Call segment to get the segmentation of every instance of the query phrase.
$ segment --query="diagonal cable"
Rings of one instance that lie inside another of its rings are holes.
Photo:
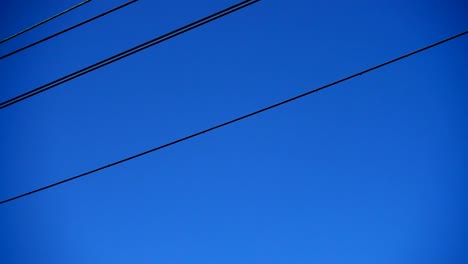
[[[0,109],[2,109],[12,105],[62,84],[83,75],[100,68],[136,53],[160,43],[170,39],[206,24],[220,18],[260,1],[261,0],[255,0],[251,1],[244,1],[222,10],[177,29],[165,34],[146,42],[108,58],[79,70],[41,86],[17,96],[0,103]]]
[[[25,50],[39,44],[65,33],[79,27],[95,20],[118,10],[125,7],[138,1],[139,0],[132,0],[130,1],[125,3],[121,5],[102,13],[98,15],[81,22],[75,25],[65,29],[32,43],[8,53],[0,56],[0,60],[8,57],[17,53]]]
[[[92,174],[115,166],[120,164],[140,157],[148,154],[168,147],[196,137],[242,120],[259,114],[294,101],[320,91],[331,87],[349,80],[394,63],[442,44],[460,37],[468,33],[468,31],[466,31],[450,37],[432,44],[406,54],[396,58],[364,70],[320,87],[310,90],[306,92],[255,111],[217,125],[165,144],[156,147],[134,155],[83,173],[42,187],[7,199],[0,201],[0,204],[7,203],[45,190]]]
[[[31,26],[19,32],[14,34],[11,36],[4,39],[0,41],[0,44],[12,39],[31,30],[52,20],[75,9],[85,4],[90,2],[92,0],[86,0],[82,2],[63,11],[57,14]]]

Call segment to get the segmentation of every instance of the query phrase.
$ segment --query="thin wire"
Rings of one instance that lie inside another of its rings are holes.
[[[0,103],[0,109],[2,109],[17,103],[31,97],[69,81],[83,75],[100,68],[119,60],[141,51],[155,45],[175,37],[189,31],[215,20],[253,4],[261,0],[254,0],[252,1],[244,1],[222,10],[177,29],[165,34],[146,42],[120,53],[77,71],[60,78],[34,89]]]
[[[52,20],[58,17],[75,9],[85,4],[90,2],[92,0],[86,0],[82,2],[63,11],[49,18],[42,21],[23,30],[15,34],[0,41],[0,44],[12,39],[35,28]]]
[[[28,45],[11,52],[4,55],[0,56],[0,60],[8,57],[22,51],[46,41],[79,27],[106,15],[114,12],[122,8],[134,3],[138,1],[139,0],[132,0],[128,2],[109,10],[98,15],[88,19],[75,25],[44,38]]]
[[[201,135],[234,123],[261,113],[272,109],[299,99],[325,89],[378,69],[404,59],[411,56],[442,44],[444,43],[462,36],[468,33],[467,31],[461,33],[422,48],[383,63],[372,67],[349,76],[301,94],[279,102],[242,116],[220,124],[176,140],[140,153],[103,166],[86,172],[42,187],[1,201],[0,204],[2,204],[51,188],[77,179],[94,173],[117,165],[137,158],[145,155],[165,148]]]

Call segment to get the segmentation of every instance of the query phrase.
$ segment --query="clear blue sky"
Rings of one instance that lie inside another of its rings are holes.
[[[131,263],[270,264],[297,263],[342,264],[468,263],[467,244],[467,158],[468,40],[467,36],[385,68],[239,123],[79,180],[0,206],[0,263]],[[248,8],[0,111],[1,137],[0,200],[81,173],[178,138],[325,84],[468,29],[466,1],[391,0],[385,1],[263,1]],[[135,4],[51,41],[0,61],[0,97],[3,101],[235,3],[231,0],[167,1],[141,0]],[[0,6],[0,39],[80,2],[73,0],[53,1],[3,0]],[[96,0],[45,25],[0,46],[0,55],[125,2]]]

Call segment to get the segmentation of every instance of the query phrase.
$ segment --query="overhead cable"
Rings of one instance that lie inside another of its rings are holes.
[[[181,138],[145,151],[97,168],[80,174],[39,188],[1,201],[0,204],[4,204],[20,198],[22,198],[45,190],[92,174],[140,157],[148,154],[168,147],[196,137],[209,132],[248,118],[294,101],[317,92],[336,85],[378,69],[419,53],[460,37],[468,33],[468,31],[466,31],[450,37],[432,44],[406,54],[386,62],[382,63],[346,77],[298,95],[252,112],[228,121]]]
[[[244,1],[222,10],[177,29],[146,42],[120,53],[79,70],[41,86],[17,96],[0,103],[0,109],[2,109],[12,105],[62,84],[83,75],[107,65],[124,58],[148,48],[199,27],[203,25],[237,11],[260,1],[261,0],[254,0],[252,1]]]
[[[90,2],[92,0],[85,0],[80,3],[65,10],[55,15],[44,20],[25,29],[17,33],[13,34],[13,35],[2,40],[0,40],[0,44],[12,39],[31,30],[52,20],[73,10],[85,4]]]
[[[0,60],[8,57],[17,53],[25,50],[39,44],[51,39],[67,32],[79,27],[97,19],[114,12],[122,8],[134,3],[138,1],[139,0],[132,0],[130,1],[125,3],[121,5],[102,13],[98,15],[81,22],[75,25],[58,32],[44,38],[33,43],[27,45],[21,48],[15,50],[4,55],[0,55]]]

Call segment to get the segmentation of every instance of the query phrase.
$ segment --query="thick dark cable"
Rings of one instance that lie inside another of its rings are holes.
[[[52,20],[58,17],[75,9],[85,4],[90,2],[92,0],[86,0],[82,2],[63,11],[51,17],[40,22],[21,31],[15,34],[0,41],[0,44],[12,39],[35,28]]]
[[[53,34],[49,36],[35,42],[23,47],[11,52],[4,55],[0,56],[0,60],[8,57],[17,53],[25,50],[41,43],[51,39],[67,32],[86,24],[97,19],[114,12],[122,8],[134,3],[138,1],[139,0],[133,0],[128,2],[109,10],[98,15],[88,19],[68,28]]]
[[[89,66],[44,85],[12,98],[0,103],[0,109],[2,109],[12,105],[64,83],[90,72],[141,51],[155,45],[175,37],[196,28],[215,20],[260,1],[261,0],[255,0],[251,1],[244,1],[206,17],[196,21],[158,37],[115,55]]]
[[[190,139],[220,128],[242,120],[283,105],[317,92],[330,87],[357,77],[393,63],[429,49],[462,36],[468,33],[467,31],[461,33],[409,53],[375,66],[341,79],[309,91],[258,110],[242,116],[209,128],[190,135],[168,143],[137,154],[103,166],[86,172],[54,183],[34,190],[29,192],[18,195],[4,200],[0,202],[2,204],[39,192],[65,183],[91,174],[117,165],[137,158],[142,156],[162,149]]]

